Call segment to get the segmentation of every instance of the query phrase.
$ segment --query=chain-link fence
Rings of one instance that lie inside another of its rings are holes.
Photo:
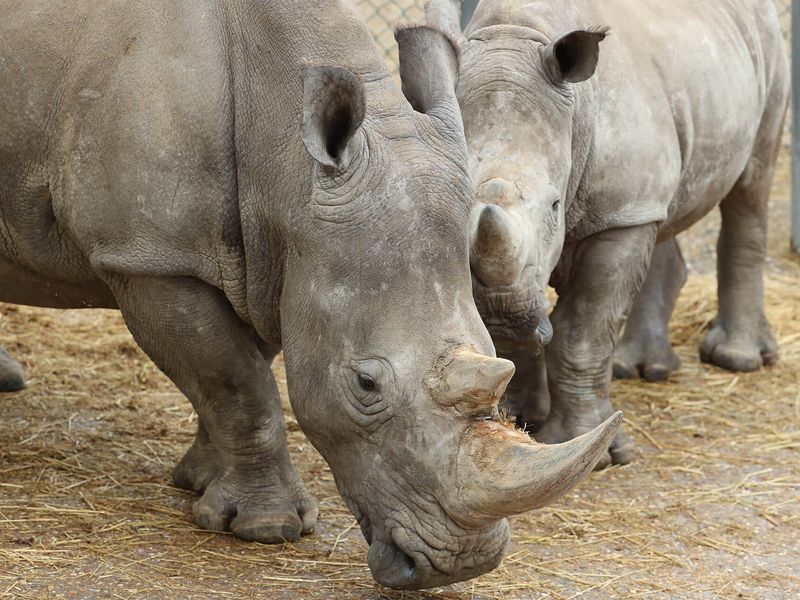
[[[394,37],[394,26],[398,24],[417,24],[424,23],[424,6],[428,0],[353,0],[373,34],[377,43],[384,50],[389,66],[395,74],[397,70],[397,49]]]
[[[791,22],[792,0],[775,0],[775,4],[779,12],[780,17],[785,39],[789,42],[791,37]]]

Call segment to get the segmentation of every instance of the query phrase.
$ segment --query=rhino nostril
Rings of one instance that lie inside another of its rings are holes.
[[[400,589],[412,587],[417,579],[417,570],[413,560],[393,543],[387,543],[376,540],[370,545],[367,558],[369,566],[374,578],[381,584],[387,587]]]

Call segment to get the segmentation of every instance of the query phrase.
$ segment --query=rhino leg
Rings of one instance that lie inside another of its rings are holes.
[[[669,341],[668,325],[677,297],[687,278],[687,270],[677,240],[673,238],[656,245],[646,280],[633,305],[622,336],[617,345],[613,363],[613,374],[615,378],[628,379],[641,377],[648,381],[662,381],[681,365]]]
[[[4,348],[0,347],[0,392],[12,392],[22,390],[26,387],[22,366],[12,357],[8,353]]]
[[[535,431],[546,419],[550,410],[550,399],[547,381],[547,374],[545,352],[545,348],[525,348],[506,353],[498,351],[499,355],[514,362],[516,367],[515,375],[508,384],[502,405],[516,420],[519,426],[530,431]]]
[[[198,430],[193,444],[172,472],[173,483],[177,486],[187,490],[202,493],[222,471],[223,465],[219,453],[211,440],[205,425],[202,421],[198,419]]]
[[[768,200],[781,138],[782,120],[775,118],[771,129],[762,126],[761,138],[745,171],[729,194],[720,205],[722,223],[717,247],[718,261],[718,312],[713,325],[700,345],[700,360],[733,371],[754,371],[765,365],[772,365],[778,360],[778,349],[764,311],[763,269],[766,256],[767,240]]]
[[[613,414],[609,393],[613,352],[618,331],[646,276],[656,237],[655,224],[601,232],[580,242],[574,253],[570,273],[560,279],[557,286],[558,302],[551,316],[554,334],[546,353],[551,409],[547,420],[535,437],[539,442],[558,443],[571,439],[589,431]],[[633,443],[621,429],[597,468],[613,463],[626,464],[633,459]]]
[[[220,531],[230,530],[236,537],[268,543],[296,540],[303,534],[313,531],[317,513],[316,502],[308,493],[291,463],[287,448],[279,393],[269,364],[276,351],[265,348],[251,328],[238,318],[221,291],[195,279],[134,277],[108,279],[127,324],[138,344],[190,400],[198,414],[200,423],[195,443],[176,469],[174,477],[177,484],[203,493],[193,506],[193,520],[202,528]]]

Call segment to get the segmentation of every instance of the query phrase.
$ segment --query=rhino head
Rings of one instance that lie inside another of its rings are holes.
[[[599,44],[606,36],[607,30],[574,30],[551,40],[531,27],[505,24],[509,20],[524,22],[527,12],[512,17],[506,2],[480,4],[475,20],[468,27],[469,39],[460,32],[460,2],[453,0],[435,0],[428,5],[428,21],[448,32],[459,46],[462,55],[458,93],[470,155],[470,169],[476,185],[476,198],[471,217],[471,262],[477,305],[497,343],[548,343],[552,333],[547,314],[546,286],[559,260],[568,226],[570,203],[577,185],[572,166],[585,160],[589,141],[577,137],[575,123],[580,116],[574,85],[593,76],[598,62]]]
[[[369,545],[368,564],[377,581],[389,587],[411,589],[440,585],[477,576],[498,565],[509,537],[506,516],[541,506],[570,488],[589,472],[618,429],[619,414],[586,436],[561,445],[541,446],[498,420],[497,405],[514,370],[513,363],[495,357],[493,345],[472,299],[468,233],[473,190],[467,167],[467,152],[455,90],[457,53],[446,37],[437,30],[421,27],[398,30],[404,98],[386,76],[369,80],[337,67],[308,67],[305,72],[303,141],[313,160],[312,218],[288,246],[280,312],[289,393],[298,422],[332,469],[338,489],[355,516]]]

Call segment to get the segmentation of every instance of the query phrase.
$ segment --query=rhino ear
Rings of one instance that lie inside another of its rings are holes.
[[[348,144],[364,120],[366,112],[366,102],[363,84],[352,72],[345,68],[334,66],[310,66],[303,69],[304,98],[303,103],[303,118],[301,137],[308,152],[317,162],[330,167],[341,169],[348,164]]]
[[[418,112],[435,117],[461,130],[460,111],[455,93],[455,88],[458,76],[459,56],[456,47],[446,35],[437,29],[425,26],[413,26],[396,29],[395,36],[399,49],[399,69],[403,92],[412,107]]]
[[[425,6],[426,21],[429,25],[442,31],[459,42],[463,40],[462,27],[463,20],[462,15],[462,6],[463,2],[460,0],[429,0]]]
[[[546,71],[551,80],[557,84],[566,83],[575,83],[587,80],[595,73],[599,57],[599,45],[608,35],[609,27],[595,30],[577,30],[563,36],[554,42],[543,48],[543,60]]]

